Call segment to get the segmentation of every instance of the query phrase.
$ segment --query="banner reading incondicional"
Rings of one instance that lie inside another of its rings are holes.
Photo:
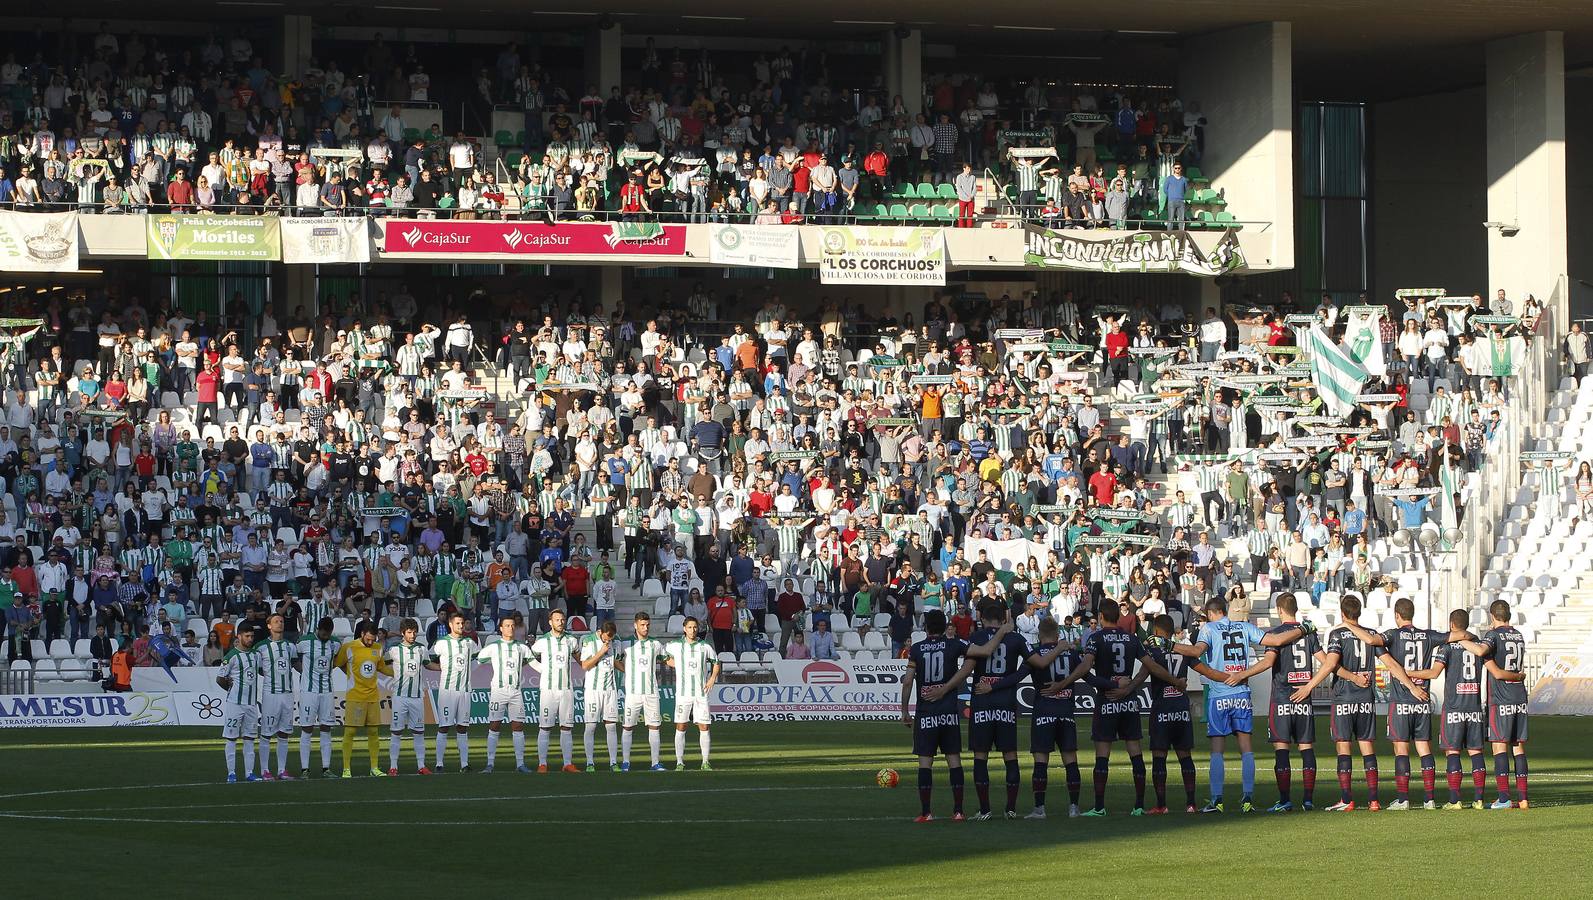
[[[851,226],[821,228],[821,284],[860,284],[942,286],[946,284],[946,262],[944,232],[938,228],[886,227]]]
[[[281,258],[280,220],[273,216],[173,215],[148,215],[146,227],[146,246],[148,259],[271,262]]]
[[[1192,234],[1186,231],[1139,232],[1100,240],[1091,239],[1083,235],[1058,232],[1031,224],[1025,226],[1025,264],[1029,266],[1102,272],[1177,273],[1214,276],[1245,268],[1246,264],[1236,230],[1225,230],[1210,251],[1203,251]]]

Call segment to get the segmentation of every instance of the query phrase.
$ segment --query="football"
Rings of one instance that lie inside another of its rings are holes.
[[[894,769],[886,768],[880,770],[876,776],[876,782],[880,787],[893,788],[897,786],[899,782],[899,773]]]

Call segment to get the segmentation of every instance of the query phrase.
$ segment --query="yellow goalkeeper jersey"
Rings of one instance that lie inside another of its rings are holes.
[[[344,671],[350,679],[350,686],[346,696],[347,702],[375,702],[379,700],[378,673],[392,674],[390,666],[383,657],[383,649],[379,643],[368,647],[359,639],[343,643],[334,659],[334,665]]]

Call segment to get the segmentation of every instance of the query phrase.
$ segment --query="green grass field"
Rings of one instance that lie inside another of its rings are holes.
[[[466,890],[514,885],[538,897],[562,889],[586,895],[907,896],[1006,878],[1026,886],[1048,877],[1076,883],[1101,866],[1121,891],[1176,890],[1215,859],[1228,874],[1223,891],[1244,886],[1276,896],[1311,896],[1366,891],[1382,896],[1451,896],[1465,882],[1510,896],[1586,896],[1593,872],[1587,841],[1593,821],[1593,721],[1542,717],[1533,721],[1531,811],[1236,814],[1238,763],[1230,756],[1228,815],[1129,818],[1131,785],[1125,759],[1115,758],[1107,820],[1068,820],[1062,772],[1053,759],[1048,821],[913,825],[918,806],[906,729],[895,723],[725,724],[714,726],[714,772],[515,775],[506,735],[495,774],[226,785],[216,730],[191,728],[15,730],[0,736],[0,842],[10,848],[5,884],[9,897],[56,896],[117,886],[181,896],[281,893],[348,896],[360,882],[385,893],[398,877],[420,889],[451,882]],[[1335,799],[1334,756],[1321,755],[1318,806]],[[1258,753],[1258,802],[1273,801],[1270,751]],[[1385,804],[1393,793],[1391,749],[1379,747]],[[902,772],[902,787],[875,787],[874,772],[887,765]],[[949,814],[951,801],[943,768],[937,768],[936,812]],[[1029,812],[1029,757],[1024,752],[1020,814]],[[1004,801],[1000,762],[993,766],[995,807]],[[472,737],[473,763],[482,765],[485,738]],[[1199,755],[1200,797],[1206,796],[1204,755]],[[665,731],[664,758],[672,765],[672,735]],[[1090,760],[1084,760],[1084,794],[1088,803]],[[1169,792],[1182,794],[1175,764]],[[1356,799],[1364,798],[1357,760]],[[1447,794],[1439,760],[1440,803]],[[968,805],[976,806],[969,768]]]

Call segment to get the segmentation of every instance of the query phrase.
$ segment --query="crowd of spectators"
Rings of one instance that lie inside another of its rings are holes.
[[[435,85],[414,44],[400,51],[378,36],[353,59],[314,59],[300,72],[273,72],[267,51],[242,34],[185,42],[150,34],[101,32],[46,56],[43,49],[10,50],[0,64],[0,207],[39,210],[337,214],[660,218],[777,223],[865,218],[901,184],[954,182],[969,225],[988,213],[1044,217],[1056,224],[1086,226],[1175,212],[1184,198],[1165,189],[1174,162],[1199,160],[1205,122],[1196,104],[1124,89],[1066,89],[1015,83],[1003,98],[994,83],[964,75],[931,76],[918,106],[884,92],[878,77],[858,86],[835,84],[824,52],[804,51],[737,55],[733,66],[706,51],[690,56],[646,46],[623,87],[562,83],[513,43],[500,50],[492,66],[439,73],[440,79],[471,84],[472,113],[447,131],[416,105],[431,102]],[[492,125],[494,107],[520,114],[507,146]],[[1011,204],[980,180],[987,168],[1022,196]]]
[[[493,306],[477,295],[462,310],[400,294],[320,322],[266,308],[245,332],[156,303],[48,304],[30,341],[8,343],[0,468],[6,491],[0,538],[0,594],[11,657],[30,654],[30,640],[178,637],[194,616],[227,637],[279,610],[295,635],[324,615],[373,620],[393,634],[397,616],[461,610],[473,621],[518,611],[534,634],[557,607],[591,625],[610,619],[629,586],[706,622],[722,652],[766,647],[824,658],[859,635],[898,653],[930,609],[942,609],[961,633],[972,627],[971,604],[985,597],[1009,603],[1026,635],[1046,616],[1086,629],[1103,602],[1143,619],[1164,610],[1178,617],[1216,595],[1245,615],[1249,590],[1294,589],[1313,599],[1351,587],[1391,603],[1378,538],[1441,517],[1440,499],[1411,491],[1484,464],[1501,434],[1508,375],[1466,346],[1504,339],[1499,328],[1533,328],[1533,304],[1413,300],[1382,335],[1391,371],[1353,412],[1301,450],[1290,416],[1320,415],[1313,391],[1299,380],[1287,295],[1275,307],[1189,321],[1181,308],[1080,302],[1071,293],[995,300],[947,295],[866,335],[863,310],[849,299],[800,316],[771,291],[758,298],[720,297],[698,285],[680,303],[666,296],[647,308],[552,295]],[[1425,329],[1434,352],[1403,365],[1399,322]],[[513,387],[489,391],[472,376],[479,356],[491,357]],[[1337,307],[1325,297],[1314,320],[1332,332],[1342,327]],[[1488,312],[1523,316],[1515,326],[1470,321]]]

